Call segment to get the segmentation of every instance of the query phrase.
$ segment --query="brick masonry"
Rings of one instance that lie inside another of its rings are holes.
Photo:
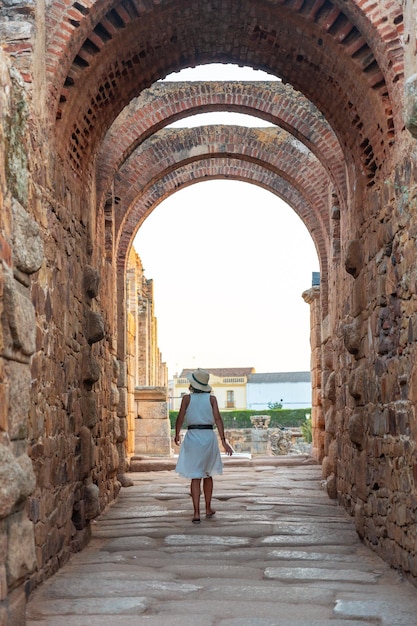
[[[417,317],[416,192],[416,112],[415,3],[354,1],[302,3],[292,0],[285,3],[223,0],[214,3],[92,0],[39,2],[5,0],[0,8],[0,472],[6,485],[0,505],[0,623],[24,624],[25,596],[88,541],[91,521],[129,482],[129,424],[133,403],[127,331],[125,280],[132,239],[141,222],[159,202],[182,186],[210,177],[242,179],[264,187],[287,201],[308,227],[320,257],[322,283],[319,292],[305,293],[311,309],[312,365],[314,388],[314,446],[330,496],[338,499],[354,517],[359,535],[385,559],[416,582],[417,451],[416,388]],[[175,84],[168,86],[153,83],[175,69],[215,61],[245,64],[282,76],[283,83]],[[276,129],[212,128],[167,130],[168,123],[196,112],[217,110],[248,112],[276,123]]]

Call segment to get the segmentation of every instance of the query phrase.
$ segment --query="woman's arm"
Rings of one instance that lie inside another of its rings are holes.
[[[175,434],[174,441],[176,445],[180,445],[180,433],[184,420],[186,411],[188,407],[190,400],[190,395],[185,395],[182,399],[180,408],[175,424]]]
[[[216,397],[211,395],[210,398],[210,402],[212,407],[214,420],[218,430],[224,448],[227,454],[231,456],[233,453],[233,449],[227,441],[225,437],[224,429],[224,425],[220,414]]]

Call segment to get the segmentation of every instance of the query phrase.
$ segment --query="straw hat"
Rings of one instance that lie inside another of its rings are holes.
[[[207,392],[210,392],[212,389],[208,383],[210,376],[209,372],[208,372],[199,368],[191,373],[187,374],[187,377],[192,387],[195,389]]]

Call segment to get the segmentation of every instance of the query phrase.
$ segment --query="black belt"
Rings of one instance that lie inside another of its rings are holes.
[[[188,425],[188,429],[209,429],[213,430],[213,425]]]

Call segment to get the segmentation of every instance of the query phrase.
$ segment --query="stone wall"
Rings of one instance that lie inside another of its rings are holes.
[[[117,359],[114,272],[104,255],[104,237],[92,213],[93,201],[89,187],[80,188],[70,172],[63,171],[59,160],[54,158],[52,146],[46,147],[46,137],[37,105],[30,87],[0,50],[0,259],[0,466],[2,492],[0,514],[0,623],[23,625],[27,593],[61,566],[73,552],[86,545],[90,535],[90,523],[117,495],[121,486],[132,483],[124,473],[127,467],[126,367]]]
[[[333,416],[332,426],[328,431],[336,433],[326,448],[326,461],[337,475],[337,497],[354,516],[358,533],[392,564],[415,577],[417,573],[416,526],[417,431],[415,382],[416,370],[417,269],[415,249],[415,209],[417,205],[417,171],[414,153],[410,151],[396,168],[391,179],[385,179],[378,188],[365,191],[363,206],[367,208],[356,227],[357,238],[343,241],[344,257],[344,277],[340,272],[340,302],[332,307],[340,316],[328,341],[333,356],[327,358],[328,373],[324,395]]]
[[[14,73],[0,49],[0,179],[0,486],[0,622],[6,624],[12,614],[22,621],[25,608],[25,596],[22,586],[23,581],[36,569],[36,556],[34,528],[28,517],[26,502],[36,488],[36,479],[27,450],[28,424],[31,379],[30,358],[36,349],[36,331],[35,310],[30,298],[31,275],[38,270],[43,260],[43,246],[39,228],[28,212],[28,165],[26,153],[28,145],[26,121],[28,112],[23,81]]]

